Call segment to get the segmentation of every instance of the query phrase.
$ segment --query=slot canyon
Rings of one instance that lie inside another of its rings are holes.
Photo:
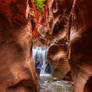
[[[92,43],[91,41],[92,37],[92,1],[90,0],[0,0],[0,92],[92,92],[92,70],[91,72],[92,66],[92,47],[91,49]],[[36,69],[37,67],[36,65],[38,60],[39,61],[41,69]]]

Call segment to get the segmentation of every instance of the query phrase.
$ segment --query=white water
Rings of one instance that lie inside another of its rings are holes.
[[[71,82],[65,81],[60,81],[56,80],[55,82],[55,78],[53,78],[51,74],[46,72],[46,69],[48,61],[47,57],[48,47],[33,47],[32,51],[33,50],[32,52],[34,60],[34,64],[36,61],[36,57],[39,58],[40,62],[42,65],[42,69],[41,70],[39,84],[40,82],[40,92],[73,92],[73,87]]]
[[[39,59],[41,64],[42,64],[42,68],[41,71],[40,76],[49,76],[51,75],[46,73],[46,69],[48,61],[47,57],[48,47],[33,47],[32,52],[33,58],[34,60],[34,64],[36,62],[36,58],[38,58]]]

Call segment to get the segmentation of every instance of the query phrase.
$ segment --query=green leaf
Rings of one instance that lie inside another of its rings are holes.
[[[38,12],[42,13],[43,11],[43,9],[45,5],[44,2],[47,0],[35,0],[37,11],[38,9]]]

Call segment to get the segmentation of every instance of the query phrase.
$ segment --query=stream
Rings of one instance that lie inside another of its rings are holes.
[[[60,80],[53,80],[53,78],[44,78],[46,77],[40,79],[40,92],[73,92],[73,86],[72,82]]]
[[[73,92],[73,86],[72,82],[62,80],[58,80],[58,78],[54,78],[52,77],[53,69],[50,64],[48,59],[47,58],[48,47],[33,47],[33,49],[32,53],[33,51],[32,55],[33,53],[34,63],[37,61],[37,57],[39,59],[42,66],[40,74],[39,85],[40,83],[40,92]],[[49,68],[48,66],[49,63]]]

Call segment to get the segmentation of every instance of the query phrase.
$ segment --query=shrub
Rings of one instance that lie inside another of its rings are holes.
[[[43,11],[43,7],[45,6],[44,2],[47,0],[35,0],[36,7],[38,12],[42,13]]]

